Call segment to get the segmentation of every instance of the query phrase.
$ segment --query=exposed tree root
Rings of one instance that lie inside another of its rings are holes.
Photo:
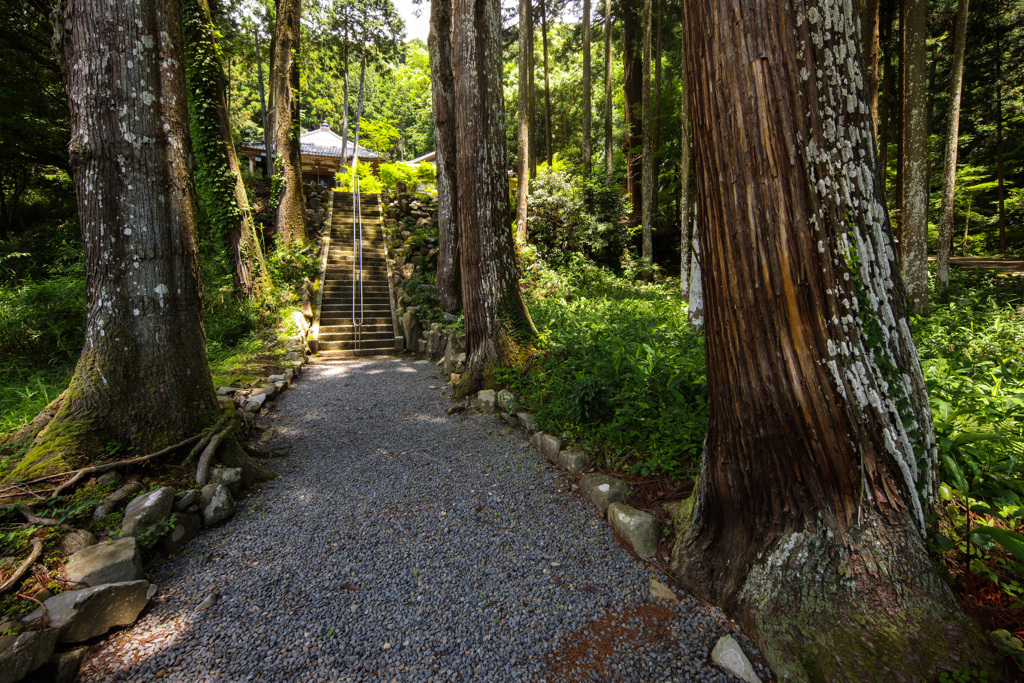
[[[209,472],[215,452],[223,440],[229,436],[236,429],[236,425],[233,420],[227,427],[212,437],[199,459],[195,478],[198,485],[202,486],[209,482]]]
[[[79,470],[67,481],[57,487],[50,496],[51,500],[58,497],[61,492],[79,481],[87,475],[99,473],[120,467],[138,464],[170,453],[201,439],[205,433],[200,433],[178,443],[153,453],[135,458],[83,468]]]
[[[29,556],[18,568],[11,577],[0,586],[0,594],[5,592],[17,584],[41,554],[43,549],[43,541],[40,539],[32,539],[32,550]]]

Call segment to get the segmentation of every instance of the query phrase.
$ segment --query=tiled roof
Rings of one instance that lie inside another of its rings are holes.
[[[350,159],[354,149],[358,149],[358,157],[362,159],[375,159],[381,156],[359,144],[357,148],[353,140],[347,140],[347,155],[344,151],[342,137],[330,129],[328,124],[324,122],[319,129],[303,133],[300,137],[300,151],[301,155]],[[251,142],[242,144],[244,148],[263,151],[265,146],[263,142]]]

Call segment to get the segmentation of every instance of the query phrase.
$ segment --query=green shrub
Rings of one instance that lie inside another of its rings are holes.
[[[583,255],[597,262],[612,265],[629,240],[630,232],[622,221],[623,207],[619,196],[600,186],[588,184],[567,173],[555,171],[548,173],[539,173],[534,183],[529,205],[528,220],[529,239],[538,249],[542,257],[556,267],[567,265],[573,254]],[[594,208],[600,208],[599,213],[587,209],[588,199]]]
[[[403,182],[407,185],[414,183],[416,179],[416,169],[404,163],[398,162],[380,164],[378,168],[378,176],[384,188],[391,190],[395,190],[397,186],[398,182]]]
[[[608,466],[646,476],[665,475],[678,479],[691,475],[700,455],[707,422],[707,398],[702,339],[687,328],[685,305],[665,290],[626,282],[609,271],[577,258],[572,267],[547,280],[564,284],[527,297],[531,314],[543,335],[543,349],[527,372],[512,379],[513,388],[519,398],[534,410],[541,429],[566,434],[602,458]]]
[[[373,175],[373,170],[370,164],[364,163],[356,165],[356,172],[359,182],[359,192],[373,194],[382,192],[383,185],[380,179]],[[351,167],[345,166],[335,176],[338,190],[349,192],[353,191],[353,176]]]

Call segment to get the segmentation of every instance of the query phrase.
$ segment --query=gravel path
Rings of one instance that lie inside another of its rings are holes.
[[[103,643],[83,669],[80,681],[393,681],[607,681],[732,680],[707,662],[710,648],[729,626],[720,614],[686,598],[675,604],[649,597],[650,568],[624,551],[590,505],[567,489],[571,484],[531,449],[523,435],[482,414],[444,415],[449,403],[434,366],[390,359],[308,367],[270,415],[279,434],[272,446],[291,454],[270,463],[282,476],[248,497],[227,526],[205,532],[180,555],[157,570],[159,595],[140,621]],[[221,596],[214,608],[198,608],[212,590]]]

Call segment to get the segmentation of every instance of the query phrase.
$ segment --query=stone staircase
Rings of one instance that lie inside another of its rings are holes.
[[[395,354],[395,338],[378,195],[359,194],[363,221],[362,272],[362,308],[358,288],[355,289],[355,310],[353,315],[353,264],[359,260],[358,249],[353,254],[353,214],[352,193],[335,192],[330,238],[319,319],[319,331],[317,340],[318,358],[326,360]],[[353,317],[357,324],[362,316],[362,325],[353,325]]]

